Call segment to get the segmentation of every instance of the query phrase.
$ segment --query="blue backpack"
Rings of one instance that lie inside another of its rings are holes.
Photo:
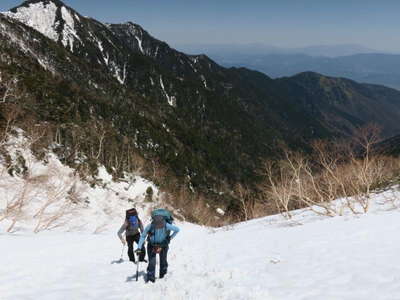
[[[139,224],[138,217],[136,216],[130,216],[128,220],[129,224],[131,230],[137,230],[139,228]]]
[[[128,226],[127,233],[128,233],[132,235],[137,233],[138,231],[139,233],[139,220],[136,209],[132,208],[132,209],[126,211],[126,219],[128,222],[129,228]]]

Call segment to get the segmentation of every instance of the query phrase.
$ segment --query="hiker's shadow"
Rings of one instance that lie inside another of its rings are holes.
[[[126,278],[126,282],[136,281],[136,274],[135,274],[131,276],[129,276]],[[138,275],[140,276],[138,277],[142,277],[144,278],[146,273],[144,271],[140,271]]]
[[[120,264],[124,262],[124,260],[123,259],[120,259],[116,260],[111,261],[110,265],[111,264]]]

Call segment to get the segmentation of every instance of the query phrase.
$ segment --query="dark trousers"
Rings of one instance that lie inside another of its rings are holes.
[[[138,244],[140,239],[140,233],[137,234],[132,236],[126,236],[126,239],[128,247],[128,252],[129,260],[133,262],[135,262],[134,247],[134,243],[135,241],[137,245]],[[145,249],[143,245],[141,254],[139,256],[139,261],[144,261],[145,255]]]
[[[147,270],[147,280],[155,281],[156,256],[156,252],[155,252],[153,247],[152,247],[149,242],[147,247],[148,255],[148,261],[149,259]],[[167,273],[168,267],[167,256],[169,247],[167,246],[162,248],[161,252],[159,253],[160,265],[160,278],[161,278]]]

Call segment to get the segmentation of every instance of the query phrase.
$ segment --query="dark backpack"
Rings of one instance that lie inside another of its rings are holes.
[[[170,230],[167,229],[166,226],[167,223],[172,224],[173,220],[172,214],[168,210],[162,209],[156,209],[151,214],[152,220],[150,229],[149,234],[149,238],[148,240],[151,244],[151,238],[155,239],[154,244],[162,247],[168,245],[170,240]]]

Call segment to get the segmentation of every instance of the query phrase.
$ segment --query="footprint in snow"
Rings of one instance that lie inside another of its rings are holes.
[[[281,260],[276,258],[272,258],[274,259],[270,259],[270,263],[275,264],[277,264],[281,262]]]

